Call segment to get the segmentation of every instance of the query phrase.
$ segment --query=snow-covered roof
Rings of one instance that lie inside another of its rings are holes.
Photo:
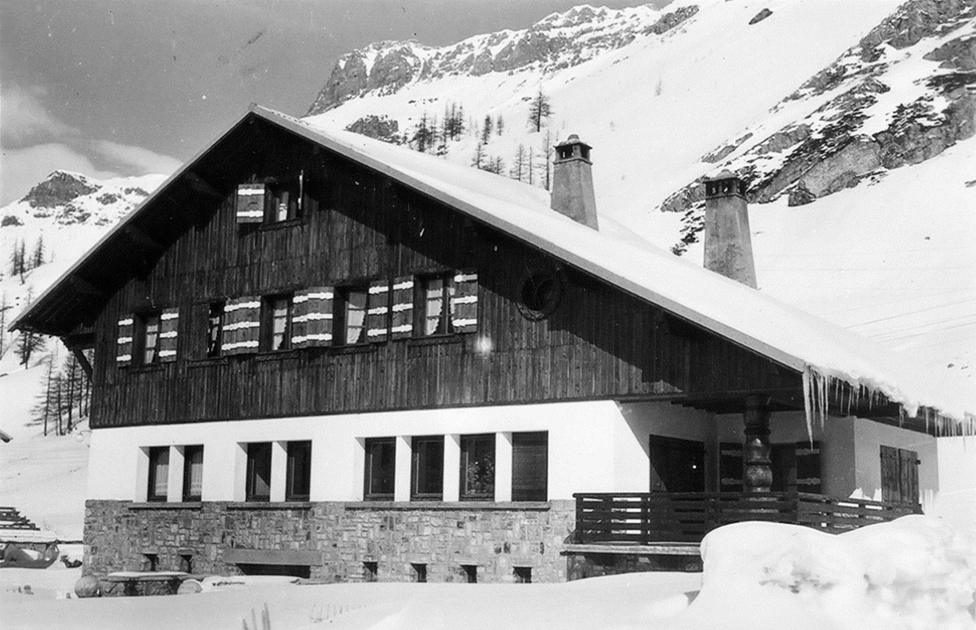
[[[960,421],[971,417],[972,403],[962,394],[942,387],[935,375],[919,372],[905,357],[753,289],[677,257],[649,243],[632,232],[601,215],[599,231],[588,228],[550,209],[547,191],[477,169],[456,165],[435,157],[345,131],[315,127],[311,123],[253,104],[249,112],[388,176],[397,181],[553,255],[567,263],[803,374],[808,407],[825,409],[825,380],[836,379],[878,393],[903,406],[910,417],[923,407]],[[195,162],[194,158],[121,223],[126,224]],[[122,225],[118,225],[87,256],[92,257]]]

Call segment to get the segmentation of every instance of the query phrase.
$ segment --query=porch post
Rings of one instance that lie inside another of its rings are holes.
[[[769,399],[763,396],[752,395],[745,398],[746,408],[744,413],[745,435],[745,440],[743,452],[744,463],[743,474],[744,492],[748,494],[766,493],[770,492],[772,483],[771,452],[769,437],[770,432],[769,423]]]

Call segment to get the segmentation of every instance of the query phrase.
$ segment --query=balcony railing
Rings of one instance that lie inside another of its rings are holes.
[[[921,512],[920,505],[899,504],[858,499],[844,499],[809,493],[775,492],[758,495],[746,495],[739,493],[578,493],[573,495],[576,500],[576,543],[620,543],[647,544],[665,542],[700,542],[706,533],[719,526],[742,521],[766,521],[804,525],[832,533],[848,531],[867,525],[889,521],[901,516]]]

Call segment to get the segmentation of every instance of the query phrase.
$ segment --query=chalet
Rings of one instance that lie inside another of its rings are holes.
[[[228,573],[285,573],[326,580],[553,581],[634,567],[683,566],[706,530],[750,517],[795,522],[835,531],[915,511],[939,488],[934,434],[960,426],[960,407],[900,360],[866,341],[755,291],[743,184],[731,173],[706,182],[710,271],[658,250],[596,210],[589,147],[574,136],[556,148],[553,193],[345,132],[317,130],[303,121],[257,106],[170,178],[21,315],[14,327],[60,337],[82,359],[93,348],[90,467],[85,527],[85,572],[149,569]]]

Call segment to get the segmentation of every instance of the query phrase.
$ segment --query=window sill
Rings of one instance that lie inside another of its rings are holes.
[[[227,364],[229,361],[229,356],[221,356],[209,357],[197,359],[192,359],[187,362],[188,367],[203,367],[213,365]]]
[[[290,349],[274,350],[267,350],[261,351],[253,355],[258,361],[271,361],[290,358],[298,358],[300,350],[288,348]]]
[[[128,371],[135,373],[147,373],[165,370],[165,363],[151,363],[153,364],[133,365],[124,366]]]
[[[412,337],[407,339],[411,346],[421,346],[445,344],[452,344],[461,343],[465,337],[460,333],[452,333],[448,334],[444,334],[419,337]]]
[[[359,343],[361,344],[356,344],[333,346],[329,347],[330,353],[338,355],[363,353],[375,351],[376,347],[381,344],[375,343]]]
[[[406,502],[371,500],[357,502],[350,502],[345,504],[345,510],[397,510],[401,511],[420,510],[451,511],[548,511],[551,507],[550,502],[532,501],[496,502],[492,501],[412,501]]]
[[[171,509],[198,510],[202,508],[202,501],[182,502],[149,501],[151,502],[134,502],[127,506],[129,510],[162,509]]]
[[[278,502],[264,501],[245,501],[243,502],[231,502],[226,505],[228,510],[272,510],[295,509],[307,509],[311,508],[311,502],[307,501],[282,501]]]
[[[307,222],[301,217],[295,217],[297,218],[287,219],[282,221],[262,222],[259,226],[259,231],[270,231],[303,225]]]

